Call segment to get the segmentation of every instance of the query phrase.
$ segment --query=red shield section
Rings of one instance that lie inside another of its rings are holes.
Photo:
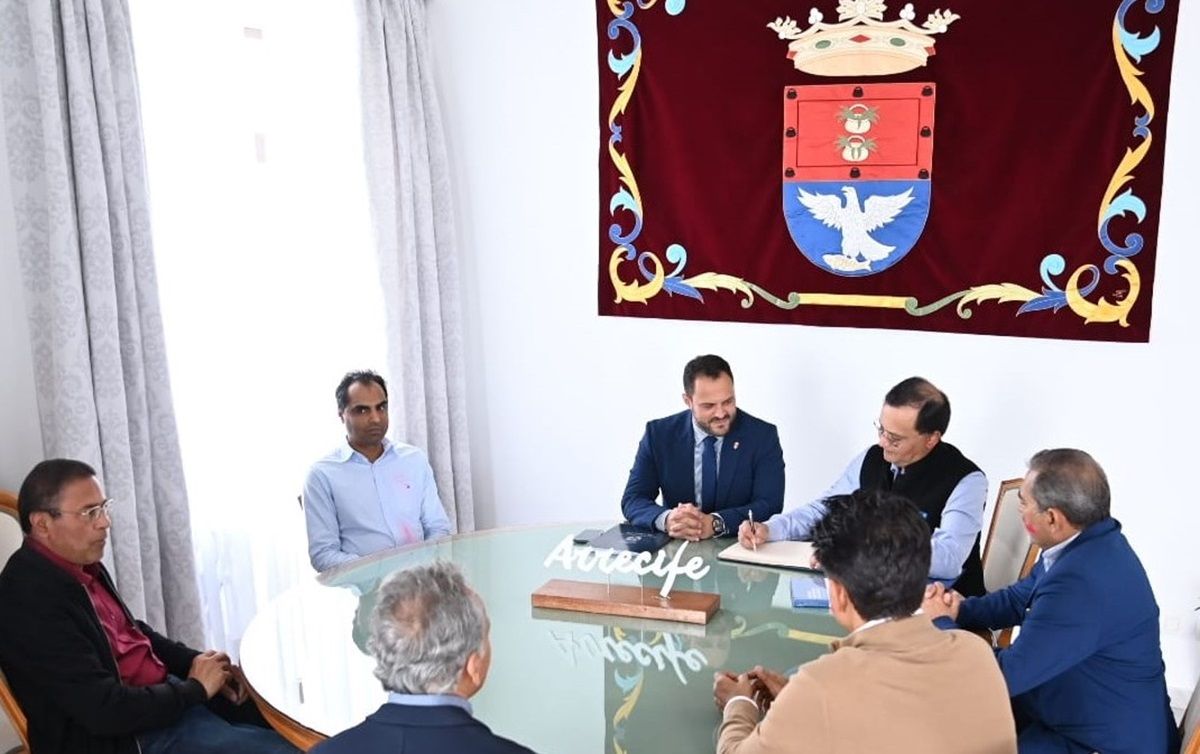
[[[936,87],[931,83],[863,83],[788,87],[784,91],[783,177],[787,180],[822,181],[931,179]]]

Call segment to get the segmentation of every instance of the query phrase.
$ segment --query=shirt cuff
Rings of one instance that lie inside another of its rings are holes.
[[[767,541],[777,541],[787,539],[786,523],[781,514],[777,514],[764,523],[768,530]]]
[[[736,695],[728,699],[723,709],[723,715],[727,715],[730,707],[734,702],[741,701],[747,702],[754,706],[756,713],[760,713],[757,702],[753,699],[743,695]]]
[[[667,527],[666,523],[669,510],[665,510],[657,516],[654,522],[654,528],[662,532],[667,532]]]

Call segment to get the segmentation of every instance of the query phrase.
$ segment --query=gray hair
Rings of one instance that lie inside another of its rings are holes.
[[[1106,474],[1100,466],[1088,453],[1078,449],[1061,448],[1038,451],[1029,461],[1029,471],[1036,473],[1031,485],[1031,493],[1041,510],[1058,509],[1072,525],[1082,529],[1110,516],[1110,490]]]
[[[468,586],[460,570],[450,562],[438,561],[431,564],[397,572],[387,579],[378,590],[378,601],[372,616],[367,648],[377,662],[374,674],[388,691],[411,694],[446,694],[454,689],[470,655],[482,649],[487,628],[487,616],[482,601]]]

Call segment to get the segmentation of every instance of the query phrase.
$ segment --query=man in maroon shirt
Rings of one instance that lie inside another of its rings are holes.
[[[39,754],[94,752],[107,754],[175,752],[296,752],[274,732],[254,723],[261,723],[226,653],[213,651],[199,652],[162,636],[130,614],[101,561],[107,539],[112,501],[106,498],[91,466],[78,461],[55,459],[38,464],[23,483],[18,497],[19,519],[26,538],[0,574],[0,604],[5,605],[5,619],[0,622],[0,665],[27,717],[31,749]]]

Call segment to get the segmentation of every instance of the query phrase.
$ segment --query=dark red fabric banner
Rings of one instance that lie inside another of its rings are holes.
[[[938,5],[867,0],[634,0],[597,0],[601,102],[599,312],[606,315],[928,330],[1056,338],[1145,342],[1149,339],[1168,94],[1178,6],[1169,0],[940,0]]]

